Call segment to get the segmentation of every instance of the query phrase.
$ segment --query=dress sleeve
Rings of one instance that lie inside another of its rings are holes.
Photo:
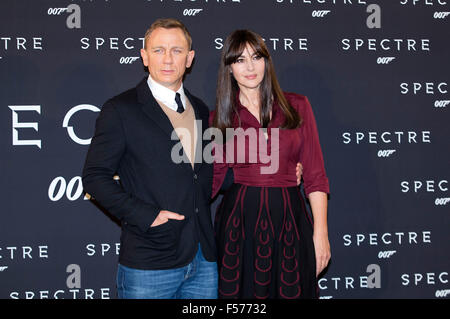
[[[220,145],[212,141],[213,145],[212,154],[214,159],[213,170],[212,197],[213,198],[215,197],[221,188],[227,174],[228,169],[228,165],[225,158],[224,145]],[[211,126],[214,115],[214,111],[211,111],[209,118],[209,125]]]
[[[326,175],[323,158],[316,122],[311,106],[307,97],[303,97],[299,104],[299,112],[303,121],[299,131],[301,140],[300,157],[300,161],[303,166],[303,179],[305,192],[308,196],[311,192],[320,191],[329,194],[329,181]]]

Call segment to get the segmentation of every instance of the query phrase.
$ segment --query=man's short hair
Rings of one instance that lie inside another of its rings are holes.
[[[158,28],[162,28],[169,29],[178,28],[182,30],[185,36],[188,43],[188,49],[191,50],[192,43],[192,39],[190,34],[188,30],[184,24],[180,21],[176,19],[172,18],[160,18],[155,21],[149,28],[145,33],[144,48],[146,48],[147,43],[151,33],[156,29]]]

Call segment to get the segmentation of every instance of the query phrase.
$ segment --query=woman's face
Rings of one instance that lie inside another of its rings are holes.
[[[247,44],[244,50],[239,58],[235,62],[231,64],[231,69],[232,73],[240,88],[254,89],[259,87],[264,77],[265,69],[265,59],[257,54],[253,48],[248,44]]]

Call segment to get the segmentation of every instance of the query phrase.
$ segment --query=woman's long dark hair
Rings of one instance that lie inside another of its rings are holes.
[[[231,74],[231,64],[235,63],[242,54],[248,43],[253,48],[256,54],[265,59],[265,70],[263,79],[260,86],[260,124],[266,129],[270,121],[270,114],[273,102],[277,102],[285,116],[285,121],[281,128],[292,129],[299,127],[301,122],[301,118],[294,108],[287,101],[279,85],[270,54],[261,36],[249,30],[236,30],[227,37],[223,47],[218,75],[216,95],[216,110],[213,121],[212,126],[220,130],[225,134],[225,128],[232,128],[233,115],[235,114],[239,117],[237,110],[237,93],[239,89],[237,82]]]

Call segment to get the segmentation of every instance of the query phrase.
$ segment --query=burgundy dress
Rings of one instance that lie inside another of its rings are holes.
[[[300,114],[303,121],[300,128],[291,130],[279,129],[278,145],[274,128],[279,128],[284,121],[284,116],[276,101],[272,108],[272,118],[267,131],[268,135],[267,140],[262,131],[257,136],[258,143],[252,143],[247,136],[236,143],[236,136],[233,148],[215,146],[216,160],[214,164],[213,197],[217,194],[224,180],[228,167],[232,168],[234,175],[234,183],[226,192],[216,214],[215,225],[218,254],[219,276],[219,298],[318,298],[312,221],[306,210],[303,197],[296,182],[296,163],[301,162],[303,166],[303,183],[306,194],[316,191],[329,192],[329,184],[326,174],[314,116],[308,100],[305,96],[291,93],[285,93],[287,100]],[[261,129],[258,121],[245,107],[238,103],[238,111],[240,123],[236,116],[233,127]],[[267,147],[268,153],[273,158],[270,163],[262,156],[256,156],[259,150],[266,151],[261,145]],[[271,165],[274,172],[265,173],[260,169]],[[278,160],[278,169],[274,171],[276,166],[274,160]],[[244,149],[244,157],[238,158]]]

